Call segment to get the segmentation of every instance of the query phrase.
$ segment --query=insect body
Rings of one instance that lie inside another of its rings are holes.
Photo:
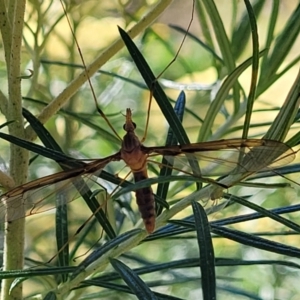
[[[81,177],[90,179],[90,175],[97,174],[110,162],[123,160],[130,169],[136,182],[148,178],[147,169],[148,157],[154,155],[161,155],[172,158],[176,157],[177,161],[184,162],[184,168],[188,168],[188,157],[192,157],[200,163],[205,162],[208,168],[201,167],[201,174],[193,174],[190,166],[190,171],[183,171],[187,174],[207,183],[219,184],[223,189],[233,185],[232,181],[215,181],[206,177],[232,174],[233,178],[238,174],[239,180],[267,167],[274,167],[291,162],[294,158],[295,152],[285,144],[274,140],[254,139],[229,139],[170,146],[161,146],[147,147],[143,145],[135,133],[135,125],[132,120],[132,111],[128,108],[126,112],[126,118],[124,126],[126,133],[123,139],[120,150],[116,153],[105,158],[95,159],[87,163],[74,159],[74,168],[34,180],[14,188],[1,196],[0,209],[0,215],[6,215],[6,206],[11,209],[5,220],[9,221],[42,212],[54,207],[54,199],[56,195],[55,183],[64,181],[64,189],[70,189],[74,184],[78,190],[84,190],[85,180],[77,181]],[[136,190],[136,200],[147,231],[151,234],[155,228],[155,201],[151,186],[141,188]],[[7,134],[0,133],[0,137],[15,143],[20,146],[24,146],[24,141],[16,138],[12,141]],[[52,187],[52,191],[45,194],[45,187]],[[31,209],[26,210],[30,204]],[[35,150],[37,145],[33,144]]]
[[[148,154],[142,151],[141,147],[142,145],[139,139],[136,135],[134,131],[136,126],[132,121],[131,109],[127,109],[126,114],[126,121],[124,127],[126,134],[123,139],[121,150],[121,157],[130,168],[134,176],[135,182],[148,178],[147,169],[147,162]],[[155,227],[155,202],[153,192],[151,187],[146,187],[141,189],[136,190],[136,200],[142,217],[146,228],[149,233],[153,232]]]

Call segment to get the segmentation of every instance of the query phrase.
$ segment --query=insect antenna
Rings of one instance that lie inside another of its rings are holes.
[[[75,42],[81,60],[83,65],[84,70],[86,74],[87,79],[95,104],[97,110],[101,117],[105,120],[107,124],[113,132],[118,138],[119,140],[123,140],[122,139],[112,125],[104,113],[98,105],[96,95],[93,86],[91,82],[82,52],[76,37],[75,33],[73,29],[69,18],[65,7],[62,0],[60,2],[67,20],[68,24]]]
[[[142,143],[146,140],[148,129],[149,124],[150,116],[151,105],[155,87],[159,78],[163,75],[166,70],[176,61],[183,46],[194,19],[195,1],[196,0],[193,0],[191,16],[186,30],[183,38],[175,55],[172,59],[159,74],[152,83],[152,86],[150,90],[148,105],[146,122],[144,134],[141,140]]]

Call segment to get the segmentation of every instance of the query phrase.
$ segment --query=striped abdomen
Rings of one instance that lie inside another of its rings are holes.
[[[155,227],[155,215],[156,217],[155,208],[155,201],[153,193],[151,186],[147,187],[136,190],[136,201],[143,220],[147,231],[149,232],[147,233],[151,233],[154,231]],[[141,171],[135,172],[133,174],[135,182],[137,182],[148,178],[146,169]]]

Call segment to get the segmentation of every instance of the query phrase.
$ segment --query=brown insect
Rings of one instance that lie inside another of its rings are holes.
[[[230,183],[224,185],[206,177],[211,176],[233,174],[239,174],[240,179],[265,168],[269,166],[275,166],[288,163],[294,159],[294,151],[283,143],[271,140],[249,139],[234,139],[213,141],[172,146],[160,146],[148,147],[144,146],[135,133],[135,125],[132,120],[131,110],[127,108],[126,115],[126,119],[124,127],[126,133],[122,141],[120,150],[114,154],[105,158],[92,160],[90,163],[81,163],[80,167],[61,172],[35,180],[17,187],[9,191],[1,196],[0,210],[0,214],[6,214],[6,207],[10,207],[5,220],[10,221],[27,216],[42,212],[49,209],[48,205],[57,192],[53,191],[48,194],[44,194],[45,187],[65,180],[64,188],[69,189],[79,177],[89,175],[98,174],[109,162],[123,160],[130,169],[136,182],[143,180],[148,178],[147,167],[149,156],[162,155],[167,158],[171,158],[178,157],[184,166],[183,172],[196,177],[201,181],[218,185],[223,188],[230,187]],[[152,188],[149,186],[136,190],[136,200],[147,231],[150,233],[154,231],[155,227],[155,202]],[[188,162],[188,158],[203,162],[207,162],[208,168],[201,168],[201,174],[195,174],[189,169],[187,170]],[[76,189],[83,189],[83,185],[76,183]],[[176,170],[181,170],[182,166],[178,166]],[[27,206],[31,206],[31,209],[26,210]],[[210,195],[213,199],[216,195]]]
[[[132,120],[132,114],[130,109],[126,109],[126,120],[124,126],[126,133],[123,139],[120,151],[110,156],[101,159],[97,159],[85,164],[81,167],[61,172],[32,181],[17,187],[9,191],[1,196],[0,212],[4,212],[6,205],[11,208],[7,220],[9,221],[42,212],[49,209],[46,205],[47,199],[53,197],[55,192],[45,196],[40,194],[44,187],[51,185],[64,180],[68,181],[65,188],[68,189],[75,182],[69,181],[81,176],[98,173],[110,162],[123,160],[130,169],[136,182],[143,180],[148,178],[147,169],[147,165],[149,156],[162,155],[167,158],[178,157],[182,160],[187,155],[198,160],[215,164],[215,168],[212,174],[240,174],[245,177],[249,175],[265,168],[272,164],[277,166],[281,164],[285,164],[293,160],[295,152],[283,143],[271,140],[251,139],[232,139],[195,143],[184,145],[152,147],[147,147],[143,145],[135,133],[135,124]],[[136,200],[147,231],[151,234],[155,228],[155,200],[151,186],[136,190]],[[208,175],[204,168],[201,175],[193,175],[206,182],[219,183],[201,176]],[[26,212],[25,208],[28,204],[30,198],[32,208]],[[223,158],[224,153],[232,158]]]

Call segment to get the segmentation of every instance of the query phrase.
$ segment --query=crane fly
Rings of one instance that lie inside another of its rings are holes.
[[[132,119],[132,113],[129,107],[126,111],[124,129],[126,133],[122,140],[121,149],[116,153],[103,159],[96,159],[77,168],[64,171],[35,180],[14,188],[1,196],[0,212],[5,211],[5,206],[9,203],[9,207],[14,209],[7,220],[11,221],[22,217],[31,215],[42,212],[50,208],[45,208],[45,201],[48,196],[39,198],[31,205],[31,209],[24,213],[24,208],[28,203],[27,199],[34,198],[35,192],[55,183],[68,180],[67,188],[73,184],[75,178],[92,174],[98,174],[110,162],[123,160],[130,169],[136,182],[143,180],[148,178],[147,166],[149,158],[153,156],[162,155],[167,158],[171,158],[178,157],[182,160],[185,155],[191,156],[197,160],[209,162],[215,166],[220,166],[221,170],[216,171],[219,175],[231,173],[232,174],[240,174],[245,177],[271,165],[275,166],[288,163],[294,159],[294,151],[285,144],[274,140],[254,139],[232,139],[195,143],[184,145],[149,147],[144,146],[135,133],[136,126]],[[155,200],[151,186],[136,189],[136,199],[138,207],[148,233],[152,233],[155,228]],[[235,154],[235,158],[229,159],[224,159],[218,153]],[[206,174],[205,169],[200,175],[193,175],[206,182],[210,179],[201,176]],[[48,197],[55,196],[52,192]],[[236,161],[239,156],[239,163]]]
[[[56,193],[55,189],[47,195],[43,195],[43,191],[59,182],[65,182],[64,189],[66,190],[75,185],[76,189],[85,189],[83,183],[78,183],[78,178],[91,179],[93,175],[98,175],[110,162],[123,160],[130,169],[136,183],[148,178],[147,165],[153,156],[160,155],[170,159],[177,157],[181,164],[177,169],[197,178],[201,181],[218,185],[222,188],[230,187],[231,183],[223,185],[217,181],[211,180],[206,176],[218,176],[230,174],[235,175],[239,174],[241,179],[270,166],[276,166],[288,163],[293,160],[294,151],[283,143],[274,140],[254,139],[233,139],[194,143],[189,143],[172,146],[162,146],[146,147],[136,135],[131,111],[128,107],[126,111],[124,128],[126,133],[122,141],[120,150],[114,154],[105,158],[93,160],[87,163],[74,159],[74,162],[78,162],[78,166],[61,172],[38,179],[19,186],[9,191],[1,196],[0,214],[5,214],[6,220],[10,221],[45,211],[49,209],[48,205]],[[138,207],[147,231],[151,234],[155,229],[155,200],[151,186],[136,189],[136,198]],[[198,161],[207,163],[205,168],[200,168],[201,174],[194,174],[193,170],[187,170],[191,158]],[[154,98],[158,85],[152,90]],[[92,88],[86,68],[85,69],[89,84]],[[98,109],[102,117],[106,118],[102,111]],[[78,48],[79,47],[74,33],[72,32]],[[6,207],[9,207],[9,212],[6,216]],[[32,207],[28,210],[24,209],[28,206]],[[85,66],[82,56],[80,55],[84,66]],[[210,198],[216,198],[213,194]],[[148,124],[149,114],[146,124]],[[32,201],[32,197],[37,199]],[[226,157],[222,156],[225,152]],[[110,127],[112,125],[107,121]]]

